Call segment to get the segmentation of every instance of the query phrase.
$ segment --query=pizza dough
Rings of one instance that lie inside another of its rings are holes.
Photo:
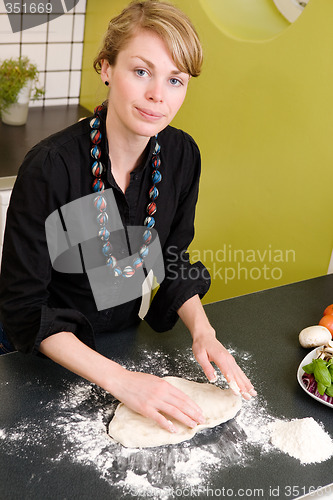
[[[129,448],[141,448],[154,447],[169,444],[175,444],[190,439],[201,429],[214,427],[233,418],[238,412],[241,406],[241,397],[234,394],[231,389],[222,390],[214,385],[206,383],[199,383],[175,377],[168,376],[163,378],[168,382],[188,395],[191,399],[197,403],[202,410],[206,420],[205,424],[199,424],[193,429],[186,426],[177,421],[170,419],[175,425],[177,429],[177,433],[172,433],[163,429],[153,420],[142,416],[128,408],[122,403],[119,404],[109,425],[109,435],[116,441]]]

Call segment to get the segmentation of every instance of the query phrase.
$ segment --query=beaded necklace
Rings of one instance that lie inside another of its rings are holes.
[[[133,259],[133,263],[121,269],[112,253],[112,246],[109,240],[110,233],[106,226],[108,220],[107,207],[107,203],[103,194],[98,194],[94,200],[94,205],[97,211],[97,215],[98,235],[102,242],[102,252],[106,258],[106,264],[113,272],[115,277],[121,276],[125,278],[132,277],[137,269],[141,268],[145,259],[149,252],[149,245],[152,239],[152,233],[150,230],[155,224],[155,220],[153,216],[157,210],[156,200],[159,194],[159,192],[156,186],[162,179],[162,175],[159,170],[161,165],[160,154],[160,146],[157,141],[158,133],[155,137],[156,141],[151,163],[153,169],[152,174],[152,186],[149,190],[149,198],[151,200],[147,206],[147,215],[143,223],[146,228],[143,234],[143,243],[139,251],[139,255]],[[105,165],[100,161],[101,155],[101,151],[100,144],[102,139],[102,135],[99,129],[101,122],[101,116],[105,109],[103,104],[96,107],[94,111],[94,116],[90,121],[90,136],[92,144],[90,153],[93,160],[91,168],[94,179],[92,186],[93,191],[97,193],[103,193],[105,186],[102,177],[106,172]]]

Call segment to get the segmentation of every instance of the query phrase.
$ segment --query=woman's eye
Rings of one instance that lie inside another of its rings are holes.
[[[141,77],[145,76],[146,74],[147,76],[147,71],[142,69],[138,69],[134,71],[136,72],[136,74]]]
[[[173,86],[178,86],[183,85],[181,81],[176,78],[172,78],[171,77],[170,82]]]

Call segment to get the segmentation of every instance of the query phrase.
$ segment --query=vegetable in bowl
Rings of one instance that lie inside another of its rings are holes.
[[[302,382],[304,383],[305,387],[310,393],[327,402],[333,405],[333,348],[330,343],[317,350],[317,358],[314,358],[309,364],[302,366],[304,373],[302,376]]]

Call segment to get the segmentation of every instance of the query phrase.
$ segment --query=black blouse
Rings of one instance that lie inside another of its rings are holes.
[[[50,214],[64,205],[92,193],[93,176],[91,170],[89,117],[40,142],[26,156],[18,174],[13,190],[7,215],[0,279],[0,320],[9,339],[18,351],[37,353],[41,340],[60,331],[71,331],[88,346],[95,347],[94,336],[101,333],[118,331],[136,324],[140,321],[138,314],[141,298],[98,312],[87,274],[61,273],[52,268],[46,241],[45,222]],[[156,332],[170,330],[178,319],[177,311],[185,301],[198,293],[201,298],[207,291],[211,282],[208,271],[200,262],[190,264],[187,249],[194,236],[194,218],[198,192],[200,172],[200,153],[194,140],[184,132],[169,126],[159,133],[162,181],[158,186],[157,211],[154,217],[164,259],[165,277],[153,299],[145,319]],[[102,162],[108,165],[104,188],[112,188],[124,226],[142,226],[149,201],[148,190],[152,186],[150,161],[156,140],[152,137],[148,144],[142,164],[131,173],[129,185],[124,195],[112,175],[106,140],[102,146]],[[105,119],[101,129],[105,138]]]

